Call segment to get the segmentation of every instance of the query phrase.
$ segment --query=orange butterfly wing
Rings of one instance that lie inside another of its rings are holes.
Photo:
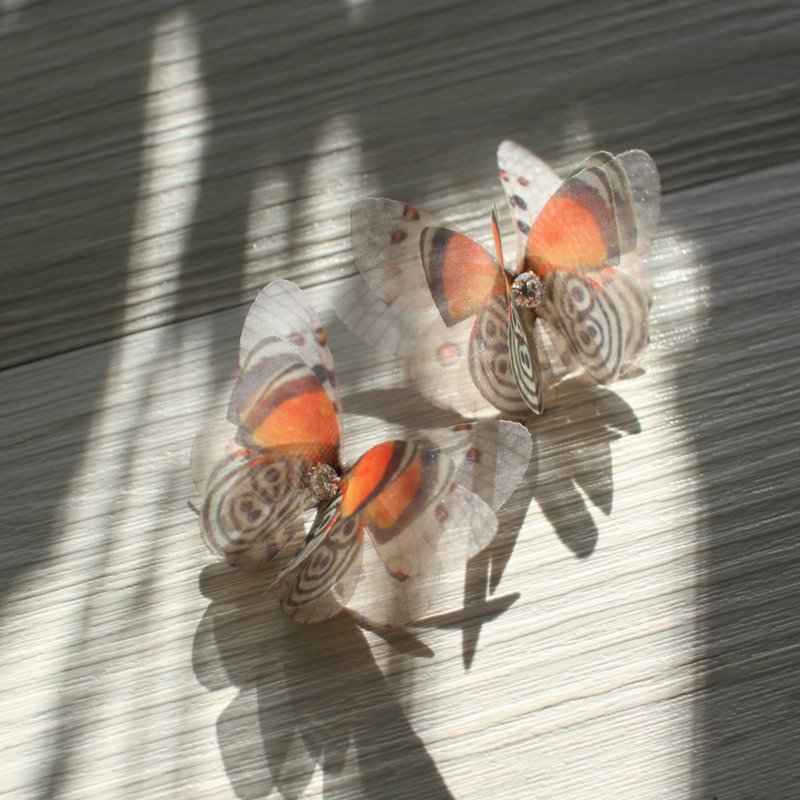
[[[301,358],[291,351],[289,342],[276,337],[270,337],[259,342],[251,352],[244,370],[234,387],[229,408],[228,419],[239,427],[238,441],[249,449],[268,452],[305,460],[313,464],[323,462],[338,467],[340,434],[337,415],[333,400],[319,379]]]
[[[332,471],[340,470],[340,437],[333,363],[318,319],[297,288],[283,281],[270,284],[255,300],[244,327],[240,360],[242,367],[229,401],[227,435],[216,436],[213,442],[202,432],[192,456],[201,499],[200,520],[205,543],[215,554],[238,566],[259,566],[274,557],[302,528],[297,516],[320,502],[312,490],[310,478],[317,465],[328,465]],[[258,334],[279,330],[287,336]]]
[[[492,295],[503,293],[504,281],[498,262],[486,249],[466,235],[443,227],[430,227],[423,230],[420,240],[422,260],[432,297],[443,319],[448,326],[454,325],[479,311]]]
[[[614,207],[613,189],[604,171],[587,168],[568,179],[547,203],[533,223],[526,246],[526,268],[543,277],[553,270],[580,272],[596,270],[619,259],[619,245]]]

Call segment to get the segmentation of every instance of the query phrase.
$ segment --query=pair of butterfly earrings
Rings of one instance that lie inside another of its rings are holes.
[[[377,444],[350,465],[342,464],[339,394],[325,330],[298,287],[278,280],[261,291],[246,317],[240,343],[239,376],[232,391],[226,422],[212,423],[199,434],[192,453],[192,472],[202,502],[199,513],[204,541],[214,554],[241,569],[258,569],[300,543],[272,584],[286,612],[302,623],[322,621],[345,609],[373,625],[401,625],[426,615],[436,598],[441,580],[485,547],[497,532],[496,512],[524,476],[533,446],[527,429],[517,422],[489,419]],[[411,206],[382,198],[356,202],[351,212],[353,250],[359,274],[341,295],[336,312],[367,343],[408,359],[413,382],[432,403],[470,417],[498,411],[517,418],[540,413],[564,379],[577,378],[604,385],[634,370],[647,343],[652,289],[643,263],[658,219],[660,189],[657,167],[645,152],[595,153],[564,181],[528,150],[508,140],[498,148],[498,167],[519,239],[515,268],[504,261],[496,212],[491,215],[495,254],[440,219]],[[306,535],[303,513],[317,510]]]

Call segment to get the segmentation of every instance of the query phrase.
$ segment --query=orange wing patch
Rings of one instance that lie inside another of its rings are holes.
[[[407,441],[397,440],[379,444],[368,451],[347,474],[343,482],[341,512],[344,517],[362,512],[374,539],[378,543],[387,541],[405,528],[442,490],[452,471],[452,462],[448,459],[442,459],[437,448],[428,440]]]
[[[497,262],[486,249],[466,235],[444,228],[424,228],[420,241],[421,254],[430,291],[444,322],[449,326],[455,325],[478,311],[492,294],[503,291],[503,282]]]
[[[378,528],[385,529],[390,528],[396,525],[401,516],[420,493],[421,481],[423,473],[423,463],[418,453],[411,462],[372,502],[369,507],[369,518]]]
[[[527,242],[526,257],[529,267],[541,278],[554,269],[577,271],[595,270],[603,267],[609,255],[608,236],[610,221],[606,219],[607,213],[598,214],[598,209],[583,204],[576,199],[557,194],[546,205],[534,223]],[[602,207],[603,212],[608,210]]]
[[[240,419],[240,426],[250,434],[253,444],[267,450],[317,463],[322,462],[334,464],[338,462],[339,427],[336,412],[331,398],[314,375],[306,370],[304,375],[279,381],[254,397],[245,407]]]
[[[342,489],[343,498],[340,509],[343,516],[350,516],[360,510],[382,487],[389,471],[398,456],[398,446],[404,442],[383,442],[372,448],[359,459],[348,474]]]

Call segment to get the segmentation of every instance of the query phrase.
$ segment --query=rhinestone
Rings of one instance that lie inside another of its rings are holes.
[[[545,289],[543,281],[536,275],[530,272],[526,272],[517,276],[512,284],[510,292],[513,300],[517,306],[524,308],[531,309],[535,308],[545,301]]]
[[[331,499],[336,496],[340,486],[341,480],[337,472],[331,465],[324,463],[317,464],[309,471],[308,478],[308,484],[316,499],[321,502]]]

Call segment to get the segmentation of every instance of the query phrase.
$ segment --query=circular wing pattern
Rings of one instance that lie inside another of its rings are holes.
[[[306,605],[322,597],[354,568],[358,568],[361,557],[361,514],[335,520],[327,534],[321,533],[323,539],[300,569],[290,592],[285,600],[286,608],[293,608]],[[339,502],[335,501],[334,516],[339,510]]]
[[[288,532],[288,525],[312,502],[305,483],[307,466],[299,460],[287,458],[268,459],[262,458],[247,460],[227,458],[220,461],[210,477],[201,513],[202,529],[207,546],[218,555],[227,558],[252,546],[255,542],[268,540],[268,557],[272,557],[280,551],[291,537]]]
[[[543,413],[543,385],[541,369],[533,333],[536,317],[533,312],[529,312],[530,323],[526,324],[513,300],[509,305],[511,316],[511,323],[509,327],[508,344],[512,369],[519,393],[529,409],[537,414]]]
[[[527,415],[529,407],[521,395],[512,365],[509,347],[509,313],[505,295],[495,295],[480,311],[473,326],[468,353],[470,374],[475,385],[486,400],[500,410],[511,415]]]
[[[564,334],[589,376],[599,384],[608,384],[618,376],[622,365],[625,345],[625,326],[620,310],[613,297],[591,278],[585,278],[573,273],[554,271],[547,276],[551,310],[555,312],[548,320]]]

